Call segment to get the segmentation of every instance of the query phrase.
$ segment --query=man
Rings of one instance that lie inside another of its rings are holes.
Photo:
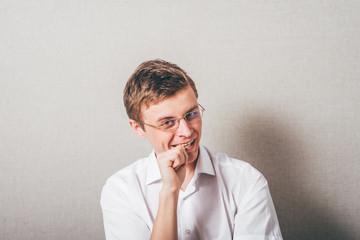
[[[222,239],[274,240],[282,238],[277,218],[266,180],[261,173],[245,162],[230,158],[224,154],[214,154],[200,144],[202,128],[202,116],[204,109],[197,101],[198,94],[193,80],[177,65],[161,60],[153,60],[142,63],[131,76],[124,89],[124,101],[131,127],[137,136],[148,139],[154,150],[148,157],[139,160],[109,178],[103,189],[101,201],[106,236],[107,240],[124,239]]]

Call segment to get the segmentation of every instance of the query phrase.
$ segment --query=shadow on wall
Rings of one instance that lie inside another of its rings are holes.
[[[314,171],[309,171],[309,163],[316,160],[311,158],[307,152],[308,148],[304,140],[297,136],[294,126],[270,113],[260,113],[256,115],[249,116],[241,121],[241,125],[237,130],[236,142],[241,145],[241,149],[236,154],[249,162],[263,173],[268,180],[271,192],[278,216],[283,236],[287,240],[302,239],[300,240],[308,239],[325,240],[353,239],[350,233],[344,231],[341,224],[336,217],[332,210],[320,202],[314,195],[315,194],[311,186],[312,181],[316,180],[318,176],[313,176]]]

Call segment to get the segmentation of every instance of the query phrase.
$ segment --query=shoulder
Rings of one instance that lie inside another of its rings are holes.
[[[150,158],[148,156],[147,158],[143,158],[136,161],[122,169],[117,172],[111,176],[109,177],[107,181],[111,180],[110,181],[119,179],[123,179],[125,180],[132,177],[144,175],[145,174],[150,162]]]
[[[151,162],[151,157],[150,157],[140,159],[126,167],[120,170],[108,178],[103,188],[103,195],[105,191],[106,192],[116,195],[121,195],[123,196],[128,195],[136,189],[141,187],[142,185],[146,183],[147,170]]]
[[[261,182],[262,184],[266,184],[266,180],[260,171],[259,171],[249,163],[245,161],[230,157],[224,153],[212,153],[209,149],[205,148],[212,162],[217,178],[219,178],[227,184],[245,187],[253,184]]]
[[[238,174],[242,174],[247,173],[251,175],[257,175],[261,174],[260,172],[249,163],[243,160],[238,159],[231,157],[224,153],[217,153],[211,152],[208,148],[204,147],[208,154],[216,170],[224,170],[233,172]]]

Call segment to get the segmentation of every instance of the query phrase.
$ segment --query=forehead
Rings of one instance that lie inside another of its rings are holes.
[[[159,119],[169,117],[177,117],[184,114],[190,110],[197,106],[197,99],[193,90],[190,86],[180,90],[176,94],[161,101],[151,104],[147,107],[143,106],[141,110],[142,114],[144,120],[156,121]]]

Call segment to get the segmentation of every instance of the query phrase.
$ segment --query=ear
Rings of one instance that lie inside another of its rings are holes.
[[[146,138],[146,136],[145,132],[139,124],[139,123],[134,120],[130,119],[129,122],[131,127],[137,136],[142,139]]]

